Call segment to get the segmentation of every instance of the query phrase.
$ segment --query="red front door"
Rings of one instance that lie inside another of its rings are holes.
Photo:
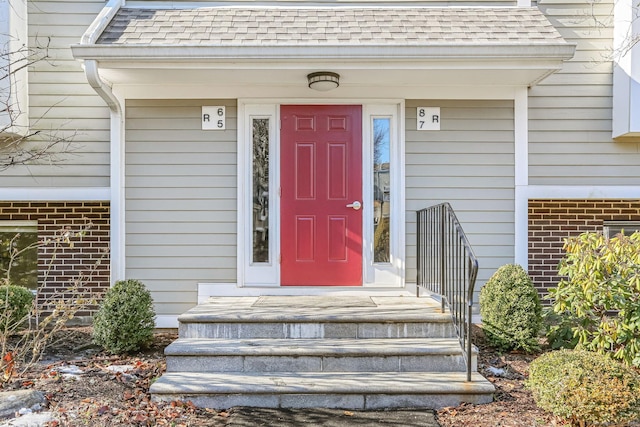
[[[347,206],[362,203],[362,115],[361,106],[328,106],[281,106],[281,286],[358,286],[362,284],[362,210]]]

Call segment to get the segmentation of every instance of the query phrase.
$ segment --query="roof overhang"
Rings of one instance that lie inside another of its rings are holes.
[[[201,41],[194,43],[143,43],[125,39],[114,43],[98,42],[117,10],[112,3],[88,31],[81,43],[71,46],[76,59],[96,61],[102,77],[112,84],[175,84],[177,79],[194,84],[217,82],[227,84],[246,84],[275,85],[298,84],[307,73],[320,70],[329,70],[341,74],[341,85],[408,85],[429,82],[435,85],[506,85],[531,86],[560,69],[565,61],[573,57],[575,48],[560,37],[529,41],[525,38],[482,41],[467,39],[458,42],[427,40],[420,43],[383,40],[379,43],[336,42],[332,43],[289,43],[282,41],[242,43],[234,45],[227,42]],[[427,14],[433,9],[424,9]]]

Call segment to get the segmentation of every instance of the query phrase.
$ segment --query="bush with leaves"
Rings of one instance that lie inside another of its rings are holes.
[[[631,368],[605,355],[583,350],[570,350],[565,349],[543,354],[530,364],[529,378],[525,385],[531,389],[535,400],[539,407],[563,419],[570,421],[572,426],[626,426],[631,421],[640,417],[640,376]]]
[[[22,286],[8,285],[2,285],[0,288],[0,330],[4,331],[16,328],[23,324],[28,316],[34,298],[32,292]]]
[[[620,235],[610,240],[597,233],[586,233],[565,240],[564,248],[566,255],[560,265],[559,274],[566,277],[561,280],[556,288],[550,289],[554,312],[563,318],[558,328],[571,329],[574,337],[580,346],[593,351],[611,353],[615,358],[640,368],[640,232],[629,236]]]
[[[481,289],[480,294],[480,310],[482,318],[483,328],[489,341],[495,346],[502,350],[520,349],[528,352],[539,348],[537,339],[542,323],[542,310],[538,294],[527,272],[520,265],[511,264],[500,267]]]
[[[574,335],[573,326],[580,320],[570,315],[559,315],[554,312],[552,308],[546,307],[543,311],[543,321],[545,329],[545,333],[549,347],[554,350],[563,349],[574,349],[578,343],[578,338]]]
[[[114,286],[108,290],[94,319],[93,328],[93,336],[95,343],[103,347],[112,354],[116,354],[134,351],[144,347],[152,341],[153,336],[155,313],[150,293],[142,282],[135,280],[117,281]]]

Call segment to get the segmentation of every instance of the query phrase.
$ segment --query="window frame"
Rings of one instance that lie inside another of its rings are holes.
[[[4,220],[0,222],[0,232],[5,233],[14,233],[14,234],[27,232],[35,234],[36,242],[38,241],[38,222],[29,220]],[[38,247],[32,248],[35,252],[35,275],[34,286],[26,286],[30,291],[35,292],[37,291],[39,285],[38,280]],[[5,279],[4,272],[0,272],[0,279]],[[15,281],[11,284],[17,284]]]
[[[625,230],[625,235],[627,236],[631,235],[634,231],[640,231],[640,221],[603,221],[603,235],[607,238],[612,238],[616,236],[621,230]],[[628,229],[633,230],[631,233],[627,232]],[[613,235],[610,234],[614,231]]]

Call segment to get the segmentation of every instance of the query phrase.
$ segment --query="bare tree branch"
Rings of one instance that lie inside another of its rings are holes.
[[[0,51],[0,118],[4,119],[0,121],[0,172],[18,165],[51,164],[57,164],[63,162],[69,153],[75,151],[71,141],[76,135],[76,131],[69,134],[53,129],[49,131],[45,130],[33,130],[29,127],[21,124],[23,115],[27,114],[19,103],[15,95],[19,85],[20,73],[39,62],[50,62],[49,49],[51,39],[47,38],[36,38],[36,47],[23,46],[12,50],[8,42]]]

